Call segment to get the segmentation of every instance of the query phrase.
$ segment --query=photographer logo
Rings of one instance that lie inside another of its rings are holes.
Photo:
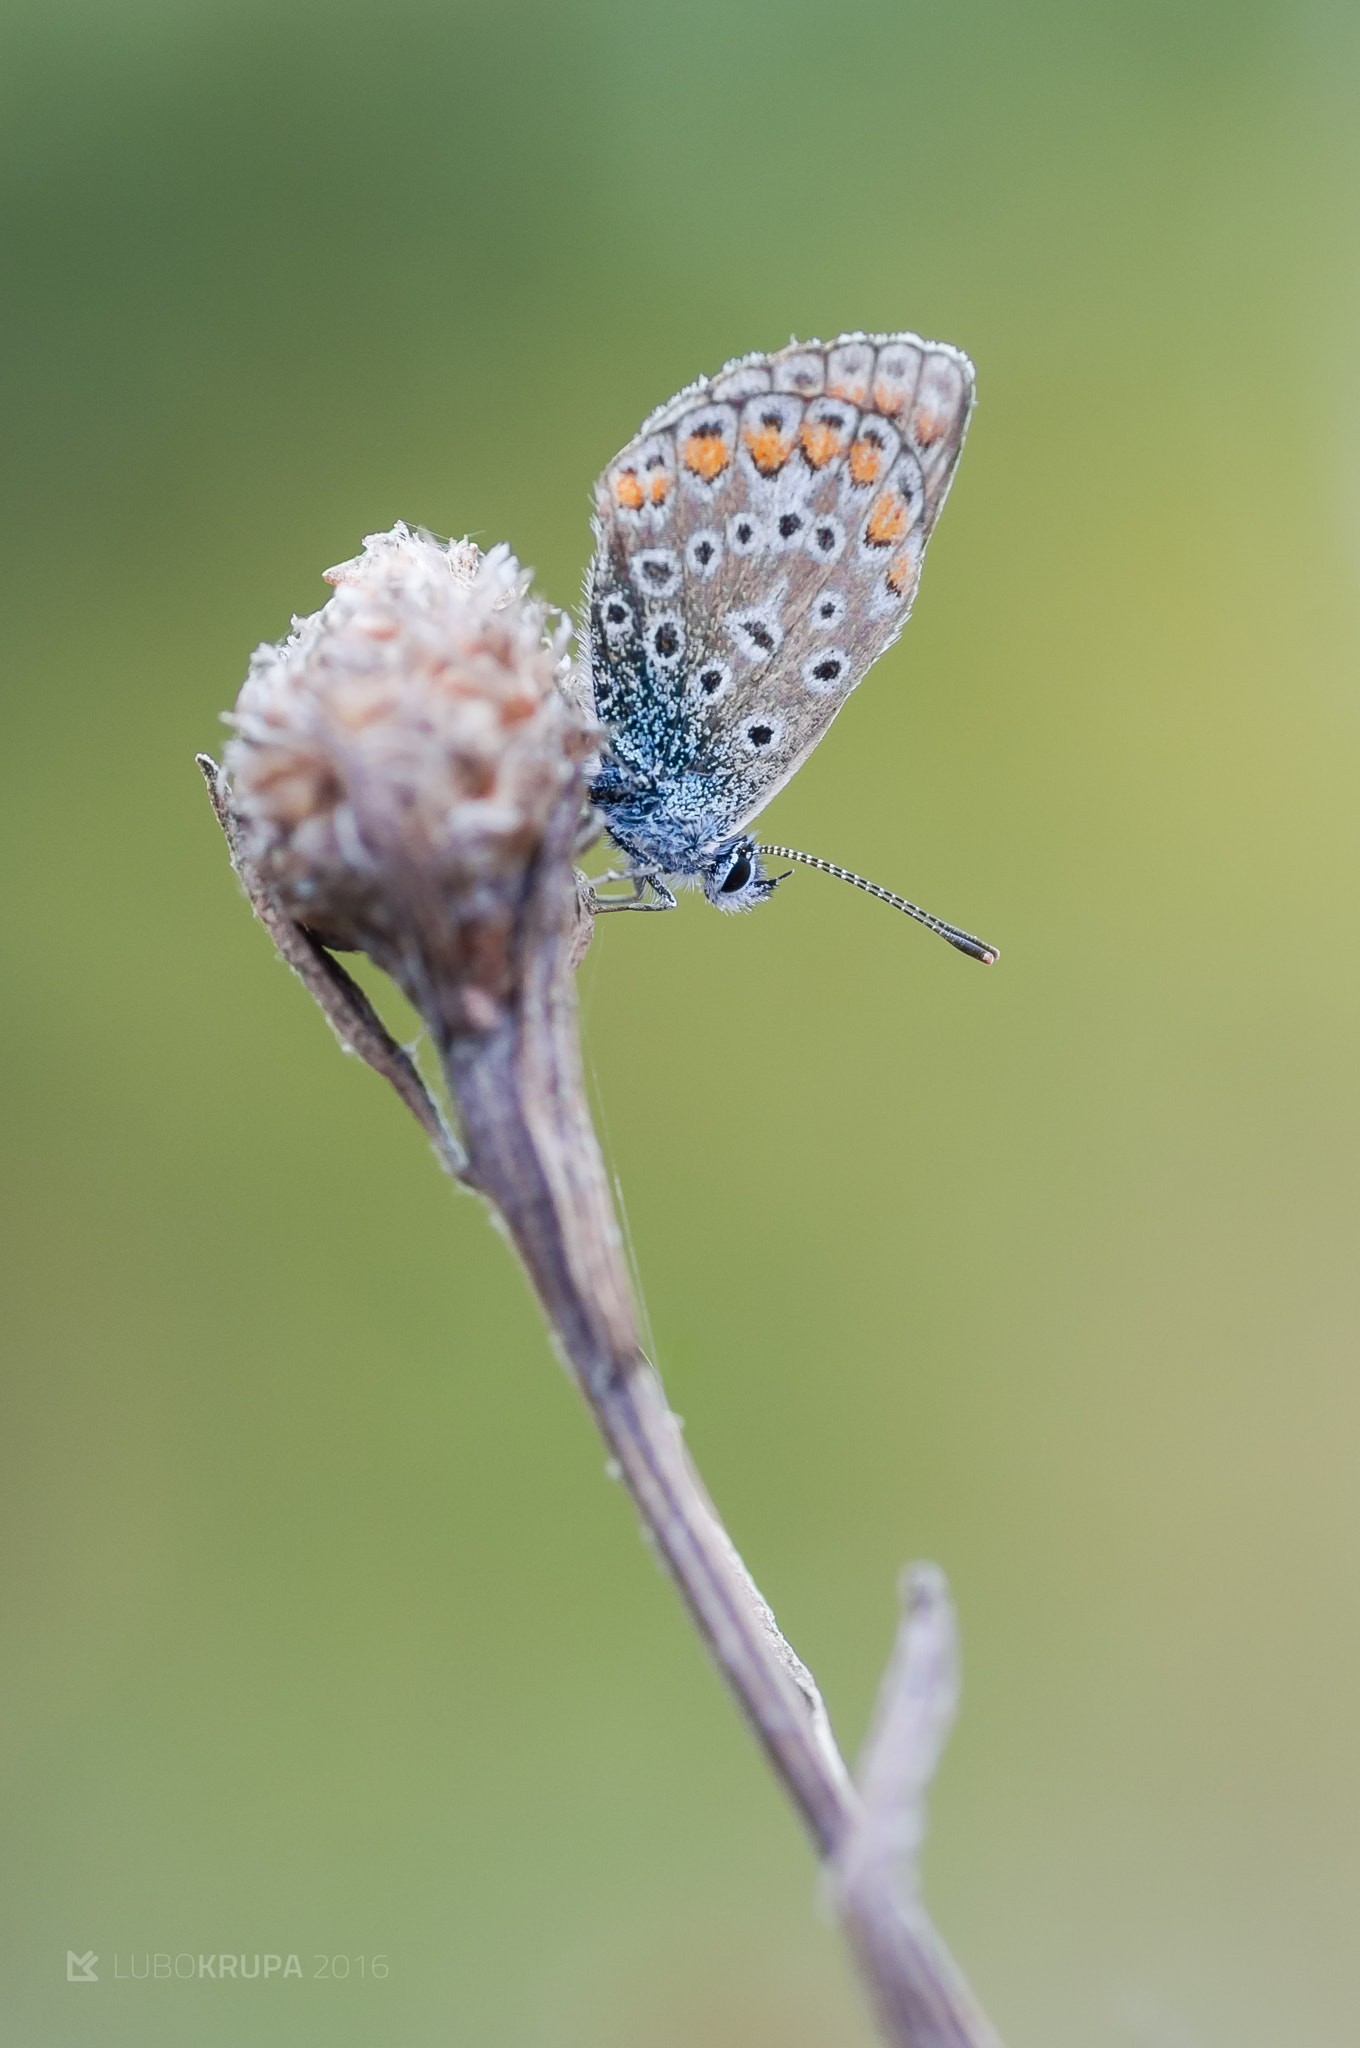
[[[313,1954],[310,1969],[304,1970],[299,1953],[244,1954],[147,1952],[113,1955],[110,1976],[114,1982],[166,1982],[195,1980],[230,1981],[304,1981],[383,1981],[390,1975],[387,1954]],[[81,1955],[67,1950],[67,1982],[100,1982],[94,1966],[100,1959],[93,1949]]]

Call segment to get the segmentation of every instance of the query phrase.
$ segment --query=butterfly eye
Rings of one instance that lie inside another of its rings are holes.
[[[752,869],[752,862],[750,854],[743,851],[730,869],[721,886],[721,893],[734,893],[744,888],[751,879]]]

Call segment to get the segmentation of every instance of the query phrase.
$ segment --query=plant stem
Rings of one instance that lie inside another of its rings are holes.
[[[650,1539],[676,1586],[703,1642],[813,1841],[886,2041],[896,2048],[1002,2048],[920,1902],[916,1865],[924,1830],[924,1798],[955,1707],[957,1680],[952,1611],[941,1573],[917,1567],[857,1791],[838,1749],[816,1682],[781,1633],[706,1493],[641,1341],[621,1236],[582,1081],[573,973],[590,939],[594,900],[570,867],[581,802],[578,787],[567,789],[525,877],[515,927],[514,995],[486,1031],[441,1031],[437,1018],[459,1015],[463,1006],[432,985],[426,1010],[463,1128],[460,1146],[408,1057],[393,1041],[359,989],[311,934],[287,918],[243,850],[220,770],[199,757],[238,874],[255,910],[344,1043],[389,1080],[427,1132],[446,1168],[487,1197],[524,1265],[560,1357],[580,1389]]]

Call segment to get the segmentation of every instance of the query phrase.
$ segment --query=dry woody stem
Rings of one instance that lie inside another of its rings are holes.
[[[199,757],[238,875],[255,911],[342,1041],[394,1085],[449,1171],[493,1206],[543,1308],[552,1338],[709,1653],[812,1839],[885,2040],[904,2048],[1001,2048],[920,1902],[917,1868],[927,1789],[957,1704],[957,1657],[952,1607],[941,1573],[919,1566],[906,1579],[902,1626],[856,1786],[839,1752],[815,1681],[785,1639],[717,1516],[642,1346],[622,1240],[582,1081],[573,976],[593,929],[594,899],[574,869],[592,735],[564,650],[565,636],[507,552],[441,545],[401,527],[368,543],[363,559],[331,573],[339,594],[280,649],[261,650],[239,704],[225,771]],[[446,1076],[458,1133],[332,951],[358,945],[394,975],[425,1018]]]

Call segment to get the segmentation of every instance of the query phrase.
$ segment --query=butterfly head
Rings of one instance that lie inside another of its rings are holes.
[[[766,876],[761,863],[757,847],[750,835],[744,834],[722,843],[708,859],[699,874],[708,901],[725,913],[751,910],[771,895],[780,878]]]

